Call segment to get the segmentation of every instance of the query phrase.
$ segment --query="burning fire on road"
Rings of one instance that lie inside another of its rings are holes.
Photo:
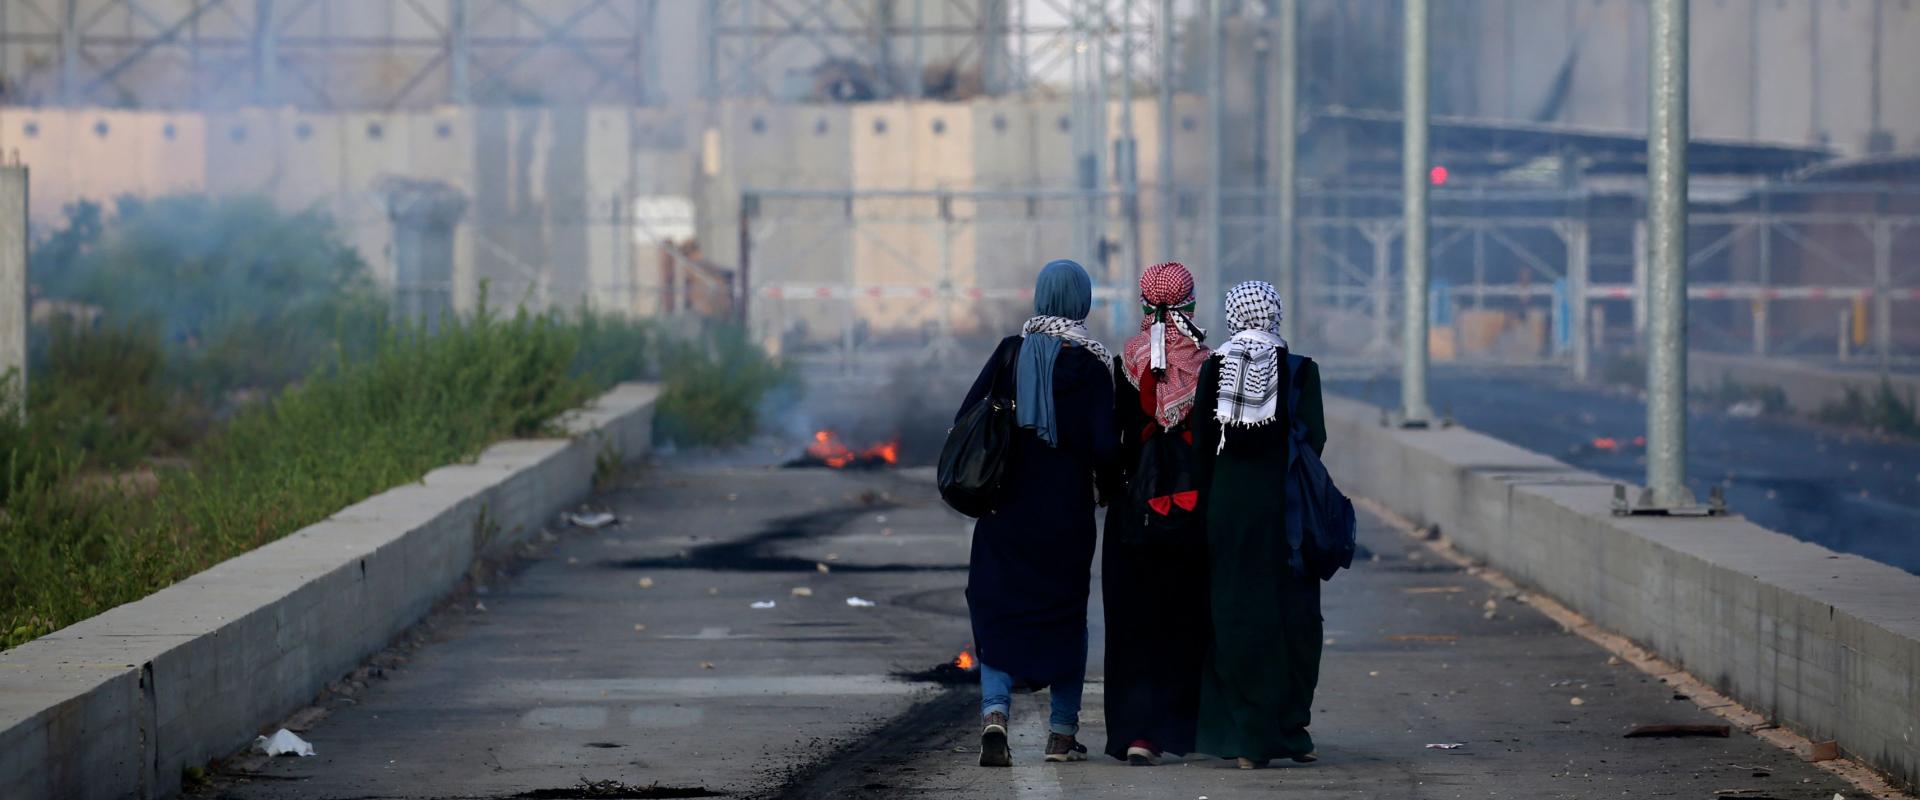
[[[899,459],[899,442],[897,438],[858,449],[852,448],[831,430],[820,430],[815,432],[803,455],[786,463],[788,468],[821,467],[836,469],[863,468],[878,468],[896,465]]]

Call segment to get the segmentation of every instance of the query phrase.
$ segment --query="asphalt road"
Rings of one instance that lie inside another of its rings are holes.
[[[1730,508],[1760,525],[1841,552],[1853,553],[1920,574],[1920,443],[1782,417],[1735,418],[1721,408],[1696,402],[1689,416],[1687,472],[1690,486],[1704,500],[1711,485],[1725,485]],[[1636,395],[1509,372],[1438,370],[1430,376],[1430,401],[1437,413],[1449,414],[1461,425],[1610,478],[1636,485],[1645,479],[1644,446],[1634,444],[1646,432],[1645,405]],[[1379,405],[1397,406],[1400,398],[1397,379],[1329,381],[1328,389]]]
[[[593,502],[618,512],[620,523],[600,531],[561,530],[551,548],[435,618],[416,649],[379,660],[383,669],[299,721],[319,755],[233,761],[201,795],[252,800],[621,796],[693,796],[695,790],[747,797],[1257,797],[1281,791],[1296,797],[1763,797],[1829,800],[1836,792],[1859,798],[1845,782],[1755,738],[1623,739],[1631,724],[1719,722],[1653,677],[1641,673],[1369,516],[1362,538],[1373,557],[1328,584],[1326,657],[1314,728],[1324,759],[1317,765],[1248,772],[1205,758],[1143,770],[1108,760],[1052,766],[1041,761],[1040,698],[1015,698],[1015,768],[977,767],[977,687],[945,686],[911,675],[950,658],[969,642],[962,593],[970,524],[938,504],[927,470],[857,471],[658,467],[628,478]],[[1102,631],[1097,591],[1084,737],[1099,752]],[[582,782],[614,781],[636,791],[596,796],[574,790]]]

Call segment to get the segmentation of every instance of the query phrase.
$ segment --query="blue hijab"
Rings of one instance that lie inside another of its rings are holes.
[[[1016,422],[1022,427],[1031,428],[1051,446],[1058,446],[1058,440],[1053,385],[1054,366],[1062,347],[1062,338],[1044,333],[1030,331],[1022,344],[1016,365]],[[1050,262],[1040,272],[1035,285],[1035,315],[1084,321],[1091,309],[1091,278],[1082,266],[1073,261],[1064,259]]]

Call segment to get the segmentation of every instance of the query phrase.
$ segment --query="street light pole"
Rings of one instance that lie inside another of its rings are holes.
[[[1649,274],[1646,285],[1649,293],[1647,484],[1656,507],[1671,509],[1694,505],[1694,499],[1685,484],[1686,430],[1686,377],[1687,147],[1689,131],[1688,98],[1688,0],[1652,0],[1651,93],[1652,102],[1648,145],[1649,195]]]
[[[1404,42],[1403,233],[1403,316],[1401,423],[1408,427],[1425,427],[1431,416],[1427,391],[1428,353],[1428,293],[1429,91],[1429,0],[1405,0]]]
[[[1296,257],[1296,239],[1298,98],[1300,60],[1298,56],[1298,0],[1278,0],[1278,55],[1281,73],[1277,95],[1279,119],[1277,144],[1279,181],[1277,204],[1277,224],[1280,293],[1292,307],[1282,320],[1282,335],[1292,343],[1300,331],[1299,320],[1306,304],[1301,294]]]

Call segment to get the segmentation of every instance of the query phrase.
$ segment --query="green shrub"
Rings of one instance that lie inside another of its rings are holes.
[[[1833,424],[1867,427],[1910,437],[1920,437],[1920,420],[1916,420],[1916,400],[1911,394],[1903,399],[1890,382],[1884,379],[1870,392],[1864,392],[1854,387],[1846,387],[1843,401],[1824,405],[1816,415],[1820,420]]]
[[[98,206],[86,202],[68,209],[68,225],[40,244],[30,266],[30,277],[39,295],[98,306],[109,321],[153,326],[169,354],[169,370],[180,384],[192,386],[213,397],[241,388],[272,388],[290,383],[331,360],[343,337],[364,339],[386,315],[386,306],[369,278],[365,264],[327,215],[319,212],[283,213],[265,197],[186,194],[147,200],[123,197],[105,222]]]
[[[577,319],[580,337],[580,344],[573,366],[573,372],[603,386],[610,386],[618,382],[654,378],[658,373],[659,354],[655,351],[656,337],[652,323],[644,320],[635,320],[585,311]]]
[[[760,406],[771,391],[792,384],[789,370],[769,359],[741,327],[715,325],[704,338],[663,343],[661,377],[663,388],[656,410],[656,435],[663,440],[687,445],[734,445],[748,440],[758,428]]]

